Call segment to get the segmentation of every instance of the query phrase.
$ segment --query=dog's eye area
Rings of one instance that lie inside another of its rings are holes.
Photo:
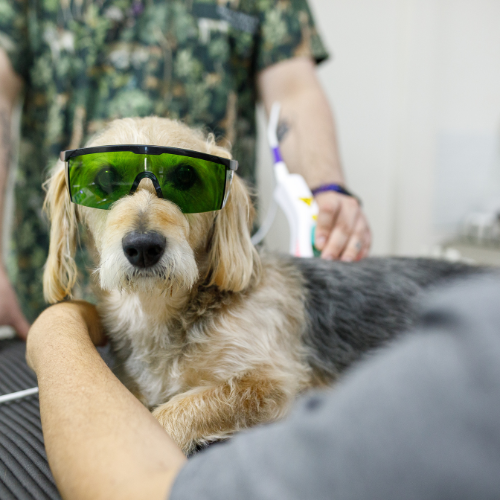
[[[195,168],[190,165],[182,164],[175,167],[172,172],[169,179],[172,183],[174,188],[180,190],[184,191],[190,189],[196,182],[198,175]]]
[[[113,167],[108,165],[100,169],[94,178],[94,182],[104,193],[109,194],[113,191],[120,178],[118,173]]]

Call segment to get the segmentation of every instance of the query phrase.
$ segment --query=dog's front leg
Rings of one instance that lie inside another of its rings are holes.
[[[238,430],[282,417],[286,412],[293,395],[279,382],[255,376],[248,375],[217,386],[206,386],[193,389],[176,396],[166,403],[159,406],[152,413],[186,455],[191,453],[198,444],[204,444],[222,439],[226,439]]]

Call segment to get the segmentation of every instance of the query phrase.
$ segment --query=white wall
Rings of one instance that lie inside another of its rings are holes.
[[[362,197],[374,234],[373,253],[419,254],[435,242],[455,231],[464,214],[500,194],[500,163],[498,159],[498,130],[500,110],[500,2],[496,0],[309,0],[324,40],[333,54],[332,60],[319,67],[318,73],[337,117],[343,162],[350,187]],[[272,248],[280,245],[279,227],[287,224],[281,218],[270,239]],[[266,145],[261,145],[262,170],[266,170]]]
[[[498,154],[500,103],[500,32],[498,28],[500,17],[500,3],[496,0],[442,0],[440,4],[440,25],[442,30],[437,78],[437,92],[439,99],[437,111],[438,143],[438,155],[436,163],[436,192],[440,194],[435,201],[435,230],[448,232],[467,211],[481,207],[500,194],[500,165]]]

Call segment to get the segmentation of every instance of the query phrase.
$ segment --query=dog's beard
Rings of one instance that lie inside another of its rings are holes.
[[[121,242],[106,247],[102,252],[100,265],[95,271],[98,275],[101,288],[108,291],[115,290],[127,292],[135,292],[145,294],[172,294],[182,289],[188,290],[192,288],[197,279],[199,274],[193,251],[186,241],[182,242],[169,242],[168,249],[157,264],[148,268],[139,268],[134,266],[128,261],[123,252]]]

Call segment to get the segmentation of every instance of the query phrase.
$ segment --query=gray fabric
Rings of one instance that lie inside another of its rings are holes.
[[[179,474],[171,495],[171,500],[280,499],[394,500],[499,499],[500,492],[500,282],[482,279],[448,286],[444,291],[430,295],[423,308],[416,330],[349,371],[333,390],[305,397],[287,421],[253,430],[236,437],[230,442],[205,451],[192,458]]]

